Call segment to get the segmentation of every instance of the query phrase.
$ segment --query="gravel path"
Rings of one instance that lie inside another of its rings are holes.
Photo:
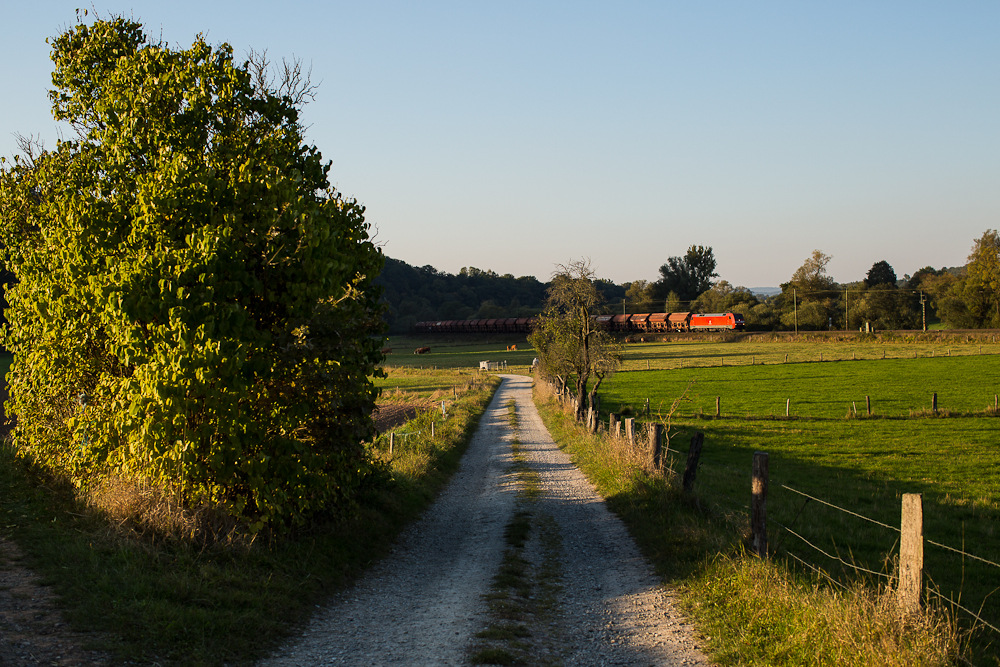
[[[530,502],[536,525],[559,534],[559,583],[554,615],[543,625],[532,626],[527,645],[545,648],[537,657],[546,664],[585,665],[709,665],[691,630],[675,610],[669,593],[659,585],[649,565],[644,561],[622,523],[609,512],[588,481],[551,440],[531,400],[531,378],[505,375],[450,485],[423,517],[402,536],[393,554],[317,614],[302,636],[262,664],[269,665],[467,665],[475,634],[495,621],[485,601],[507,545],[503,532],[519,504],[517,476],[514,469],[506,404],[516,401],[520,450],[542,482],[541,494]]]

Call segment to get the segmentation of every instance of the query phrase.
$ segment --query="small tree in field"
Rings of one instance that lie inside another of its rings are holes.
[[[371,416],[376,393],[369,379],[377,370],[381,324],[372,282],[383,262],[381,251],[370,242],[362,208],[329,188],[328,167],[315,148],[304,145],[295,102],[262,86],[251,65],[235,65],[230,46],[211,47],[199,37],[189,49],[177,50],[149,41],[140,24],[120,18],[70,28],[52,41],[54,117],[73,125],[79,136],[0,172],[0,233],[6,263],[16,275],[3,342],[14,354],[8,410],[18,417],[13,439],[18,450],[85,487],[112,477],[153,484],[180,495],[188,503],[214,505],[258,528],[270,522],[301,521],[314,512],[348,508],[374,467],[361,443],[374,432]]]
[[[543,372],[556,379],[564,387],[573,379],[577,401],[577,419],[581,418],[603,379],[619,367],[621,360],[621,347],[607,332],[598,326],[595,319],[603,299],[594,284],[594,273],[588,260],[580,260],[557,266],[549,292],[548,309],[537,321],[530,340],[538,353]],[[594,386],[587,391],[591,378],[597,378]]]

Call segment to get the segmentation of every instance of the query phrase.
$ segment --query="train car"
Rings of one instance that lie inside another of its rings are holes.
[[[668,313],[653,313],[649,315],[648,322],[648,330],[652,332],[661,333],[666,332],[670,330],[668,321],[669,315]]]
[[[613,320],[615,316],[611,315],[600,315],[595,318],[595,323],[598,328],[607,331],[612,331]]]
[[[744,321],[742,315],[734,313],[716,313],[712,314],[692,314],[689,321],[689,330],[694,331],[709,331],[742,330],[744,327]]]
[[[670,331],[679,332],[689,331],[690,325],[691,312],[676,312],[668,314],[668,320]]]
[[[632,314],[628,323],[629,331],[638,332],[646,332],[650,331],[649,324],[650,313]]]
[[[631,316],[626,314],[612,316],[610,323],[609,330],[616,332],[624,332],[628,331],[628,324]]]

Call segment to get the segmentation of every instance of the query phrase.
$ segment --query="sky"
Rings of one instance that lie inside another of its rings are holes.
[[[241,60],[249,49],[266,50],[272,59],[297,58],[310,68],[319,93],[302,111],[309,141],[332,163],[331,180],[341,193],[364,204],[377,241],[389,257],[455,274],[464,266],[548,280],[558,264],[588,257],[598,276],[618,282],[658,279],[660,265],[695,244],[713,247],[720,279],[751,288],[784,283],[816,248],[833,257],[826,270],[838,282],[860,281],[875,262],[888,260],[900,278],[927,266],[963,266],[976,239],[1000,222],[1000,2],[863,1],[599,2],[578,1],[424,2],[187,1],[5,2],[0,27],[0,156],[17,154],[16,134],[39,136],[52,148],[60,135],[47,100],[52,65],[46,40],[76,23],[76,8],[138,19],[152,37],[185,48],[202,32],[211,44],[230,43]]]

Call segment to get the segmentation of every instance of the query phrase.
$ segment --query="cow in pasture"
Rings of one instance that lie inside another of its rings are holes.
[[[385,355],[391,354],[392,352],[392,348],[390,347],[384,347],[386,348],[382,348],[381,353]]]
[[[516,351],[517,349],[516,343],[512,345],[508,345],[507,347],[507,351]]]
[[[431,350],[431,348],[426,346],[415,349],[414,354],[422,355],[423,354],[429,353]]]

